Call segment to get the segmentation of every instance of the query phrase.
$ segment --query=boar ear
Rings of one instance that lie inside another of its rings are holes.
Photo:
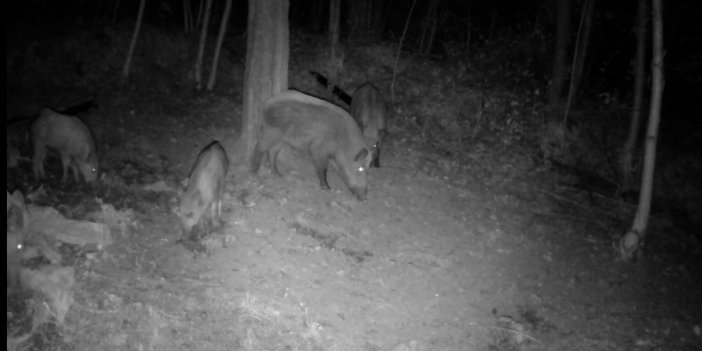
[[[359,162],[363,160],[367,157],[368,153],[368,149],[366,148],[362,148],[355,157],[354,160],[355,162]]]

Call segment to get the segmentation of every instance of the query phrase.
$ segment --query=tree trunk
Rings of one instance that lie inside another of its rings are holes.
[[[199,2],[197,18],[196,21],[194,29],[195,28],[199,28],[202,21],[203,13],[203,8],[205,0],[200,0]]]
[[[473,24],[472,23],[472,13],[470,4],[467,5],[466,22],[466,34],[465,47],[469,56],[470,56],[471,51],[472,31]]]
[[[119,9],[120,0],[115,0],[114,8],[113,9],[112,24],[113,26],[116,25],[118,9]]]
[[[408,14],[403,32],[399,42],[393,71],[393,76],[391,84],[391,102],[395,101],[394,89],[396,77],[398,70],[399,60],[404,39],[406,35],[411,19],[417,0],[413,0],[413,1]]]
[[[565,109],[563,126],[567,126],[567,119],[569,111],[577,96],[577,94],[586,56],[590,33],[591,29],[592,15],[595,0],[586,0],[583,7],[580,24],[578,30],[573,57],[571,72],[571,77]]]
[[[355,0],[348,2],[348,17],[347,21],[349,29],[349,40],[358,40],[365,41],[377,38],[382,34],[385,4],[385,0]]]
[[[327,0],[313,0],[311,8],[312,15],[311,17],[312,27],[315,32],[323,30],[322,24],[323,22],[325,5],[327,2]]]
[[[201,33],[198,47],[198,51],[194,68],[195,91],[202,91],[202,66],[207,35],[211,10],[212,0],[206,0],[204,15],[203,20],[203,24],[201,28]]]
[[[369,29],[370,39],[377,40],[381,38],[384,28],[384,22],[386,10],[386,0],[376,0],[371,2],[372,6],[372,17],[370,27]]]
[[[356,0],[347,2],[348,6],[347,17],[347,25],[349,29],[348,34],[348,40],[350,41],[361,38],[363,37],[363,33],[366,27],[364,23],[363,24],[367,5],[367,0]]]
[[[216,44],[215,49],[214,55],[207,86],[207,91],[212,91],[215,83],[220,53],[227,27],[232,5],[232,0],[226,0],[225,7]]]
[[[340,20],[341,0],[330,0],[329,23],[329,37],[332,53],[332,57],[335,57],[336,49],[338,47],[340,34]]]
[[[663,25],[661,0],[653,0],[653,37],[652,82],[650,111],[647,129],[645,150],[639,203],[632,227],[620,240],[620,255],[622,260],[630,260],[640,253],[640,249],[644,242],[650,210],[655,162],[658,130],[664,82],[663,57]]]
[[[643,99],[644,89],[645,60],[647,17],[647,0],[638,0],[637,43],[634,66],[634,95],[632,105],[630,127],[628,137],[624,145],[620,159],[621,191],[628,191],[633,187],[632,170],[632,162],[634,149],[637,143],[641,116],[641,107]]]
[[[341,0],[331,0],[330,5],[329,22],[330,55],[327,61],[326,70],[330,79],[335,79],[342,70],[344,65],[344,52],[340,45],[340,30]]]
[[[249,163],[258,137],[258,127],[260,123],[260,111],[263,104],[267,99],[287,89],[288,85],[289,39],[288,14],[289,4],[288,0],[249,0],[246,65],[244,81],[242,131],[244,159]]]
[[[136,44],[139,34],[144,12],[146,0],[141,0],[138,12],[138,15],[134,31],[128,52],[127,57],[124,64],[121,76],[121,83],[125,85],[129,77],[129,73],[134,52]]]
[[[553,68],[551,78],[551,84],[549,94],[549,101],[552,111],[558,111],[562,104],[562,94],[565,81],[566,71],[566,59],[568,50],[570,26],[570,0],[559,0],[557,4],[556,33]],[[552,120],[559,115],[557,113],[550,113]]]
[[[432,48],[438,20],[437,10],[439,2],[439,0],[429,0],[427,10],[422,25],[422,36],[420,42],[420,52],[425,54],[429,54]]]
[[[584,8],[582,36],[578,45],[577,54],[578,59],[575,61],[570,92],[572,99],[571,103],[574,104],[577,98],[585,62],[589,45],[589,40],[592,30],[592,19],[594,10],[595,0],[587,0],[585,3]]]
[[[183,6],[184,26],[184,30],[185,34],[189,34],[191,32],[192,24],[192,12],[191,7],[190,0],[183,0]]]

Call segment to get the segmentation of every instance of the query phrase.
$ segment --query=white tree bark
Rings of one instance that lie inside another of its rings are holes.
[[[232,4],[232,0],[226,0],[224,14],[223,12],[222,22],[221,22],[215,49],[212,65],[208,81],[207,88],[208,91],[212,91],[214,87],[215,82],[217,73],[218,63],[224,38],[228,24],[229,17],[231,10]]]
[[[658,130],[664,82],[663,59],[664,54],[663,43],[663,25],[661,0],[653,0],[653,49],[652,72],[652,94],[646,138],[644,165],[642,176],[641,189],[638,208],[631,230],[620,239],[620,254],[622,260],[631,260],[639,253],[645,237],[650,211],[657,141]]]
[[[209,24],[209,20],[211,11],[212,0],[206,0],[206,2],[203,21],[196,60],[194,68],[194,75],[195,87],[196,91],[200,91],[202,88],[202,66],[204,54],[207,32]]]
[[[629,134],[622,150],[620,158],[621,190],[626,191],[631,190],[633,186],[632,171],[632,162],[634,150],[638,140],[639,128],[641,121],[641,114],[644,89],[645,61],[646,39],[645,37],[647,24],[647,0],[639,0],[638,10],[637,41],[634,68],[634,96],[632,104]]]
[[[128,79],[131,66],[132,59],[136,44],[139,34],[144,12],[146,0],[140,0],[140,6],[138,12],[138,16],[128,52],[122,72],[121,77],[122,84],[126,83]]]

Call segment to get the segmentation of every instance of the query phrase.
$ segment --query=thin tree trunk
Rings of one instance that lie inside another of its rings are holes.
[[[365,1],[363,0],[357,1],[347,1],[346,21],[348,30],[347,31],[347,41],[352,41],[356,36],[357,31],[359,30],[358,26],[359,26],[358,14],[360,5],[359,6],[359,2]],[[336,0],[331,0],[330,6],[333,7]],[[339,6],[341,6],[341,1],[337,1],[339,2]]]
[[[226,0],[225,7],[216,44],[215,49],[212,66],[210,72],[207,88],[208,91],[212,91],[215,83],[220,53],[227,27],[232,5],[232,0]]]
[[[620,239],[620,254],[622,260],[631,260],[640,250],[645,238],[651,203],[658,130],[662,98],[664,88],[663,51],[663,37],[662,0],[653,0],[653,37],[652,80],[651,100],[644,159],[644,168],[642,174],[641,189],[638,207],[631,230]]]
[[[184,26],[184,30],[185,34],[189,34],[191,30],[192,25],[192,21],[190,0],[183,0],[183,6]]]
[[[116,23],[118,10],[120,2],[120,0],[115,0],[114,8],[113,9],[112,24],[115,25]]]
[[[344,66],[344,54],[340,44],[340,28],[341,0],[331,0],[330,4],[329,21],[330,58],[328,59],[327,70],[331,79],[335,79]]]
[[[554,56],[553,68],[551,76],[551,84],[549,94],[549,104],[553,110],[559,110],[562,103],[562,94],[565,81],[566,71],[566,60],[568,49],[568,43],[570,23],[570,0],[559,0],[557,4],[556,33],[556,38]],[[559,114],[551,113],[551,118],[555,117]]]
[[[577,47],[577,56],[578,58],[574,65],[572,80],[570,87],[571,104],[574,104],[577,99],[580,86],[580,84],[589,46],[589,40],[592,29],[592,19],[596,0],[586,0],[583,11],[583,23],[582,36]]]
[[[469,3],[466,7],[467,11],[466,16],[466,27],[467,25],[465,45],[468,55],[470,55],[471,49],[470,51],[471,46],[472,36],[472,26],[473,28],[472,21],[472,8]]]
[[[351,28],[348,32],[348,40],[350,41],[358,39],[363,39],[365,30],[367,28],[365,23],[366,15],[368,4],[368,0],[357,0],[347,2],[347,18],[348,28]]]
[[[341,4],[341,0],[330,0],[329,23],[329,37],[331,48],[332,57],[335,57],[336,51],[337,46],[338,48],[340,33],[340,20]]]
[[[384,27],[384,21],[386,10],[386,0],[376,0],[371,2],[372,6],[371,22],[369,30],[370,30],[371,39],[381,39]]]
[[[288,0],[249,0],[246,65],[244,81],[242,130],[243,158],[249,165],[258,137],[258,128],[260,124],[260,117],[261,107],[267,99],[287,89],[288,85],[289,41],[288,12],[289,4]]]
[[[572,90],[572,94],[574,102],[577,99],[581,80],[584,69],[584,64],[586,60],[590,36],[592,32],[592,21],[594,10],[596,0],[586,0],[584,25],[580,47],[578,51],[579,55],[579,59],[574,71]]]
[[[391,102],[394,102],[394,86],[399,63],[399,61],[402,45],[408,29],[412,14],[416,4],[417,0],[413,0],[412,4],[407,17],[405,27],[399,43],[394,66],[393,73],[393,77],[391,85]]]
[[[199,2],[197,18],[196,21],[194,29],[195,28],[200,28],[201,22],[202,22],[203,12],[203,8],[205,0],[200,0]]]
[[[134,51],[139,34],[144,12],[146,0],[141,0],[138,12],[138,15],[130,45],[121,76],[121,83],[125,85],[129,77],[129,74]]]
[[[437,9],[439,1],[437,0],[434,5],[433,9],[432,20],[430,24],[429,32],[427,38],[428,39],[426,43],[425,54],[431,54],[431,50],[432,50],[436,35],[436,32],[439,20],[438,10]]]
[[[427,11],[425,14],[424,19],[422,23],[422,36],[420,42],[420,51],[425,54],[430,53],[434,38],[437,22],[437,11],[439,0],[430,0],[427,5]]]
[[[315,32],[322,30],[322,22],[326,0],[313,0],[312,6],[312,14],[311,19],[312,23],[312,27]]]
[[[350,29],[348,36],[349,40],[357,40],[366,41],[378,37],[382,34],[386,0],[355,0],[347,2],[347,22]]]
[[[632,174],[632,162],[634,149],[637,143],[641,116],[641,112],[644,90],[645,60],[646,40],[645,40],[647,24],[647,0],[638,0],[637,44],[635,56],[634,81],[634,95],[632,105],[630,127],[628,136],[623,148],[620,160],[621,191],[627,191],[631,189],[633,185]]]
[[[571,107],[577,95],[578,88],[583,69],[586,56],[591,25],[592,12],[594,8],[594,0],[586,0],[584,4],[575,44],[575,49],[573,55],[573,60],[571,70],[571,76],[566,104],[564,114],[564,122],[563,120],[564,129],[567,125],[567,118]]]
[[[206,41],[210,15],[211,11],[212,0],[206,0],[204,16],[203,21],[196,60],[194,70],[194,75],[195,87],[196,91],[202,90],[202,66]]]

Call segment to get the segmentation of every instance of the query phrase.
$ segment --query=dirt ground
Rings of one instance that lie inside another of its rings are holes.
[[[98,108],[80,115],[94,131],[100,153],[102,178],[95,186],[60,185],[60,165],[56,157],[48,162],[44,196],[37,197],[36,205],[53,206],[72,218],[85,219],[110,203],[123,225],[111,227],[115,243],[102,250],[87,253],[57,244],[66,264],[76,269],[73,301],[63,323],[45,321],[18,349],[77,350],[510,350],[696,350],[702,342],[699,267],[665,245],[666,222],[655,217],[644,256],[634,263],[618,262],[614,242],[627,229],[635,208],[561,186],[547,167],[525,167],[520,172],[490,173],[486,163],[499,165],[503,160],[481,158],[473,164],[453,167],[450,160],[423,153],[416,139],[403,137],[394,125],[381,157],[382,168],[369,170],[369,200],[359,203],[334,172],[330,171],[331,192],[320,189],[309,157],[287,150],[282,153],[283,178],[274,176],[266,163],[256,177],[237,159],[235,122],[241,115],[240,99],[218,96],[150,96],[126,90],[100,94]],[[232,157],[232,166],[227,179],[222,224],[203,239],[206,253],[192,251],[177,242],[182,236],[175,213],[178,185],[187,175],[200,149],[213,140],[220,140]],[[28,333],[32,314],[25,299],[39,298],[26,292],[8,296],[8,349],[14,337]],[[8,186],[35,194],[40,184],[31,178],[31,164],[22,161],[17,168],[7,168]],[[34,106],[58,101],[22,96]],[[28,270],[46,262],[24,262]],[[165,185],[157,190],[147,190],[161,181]],[[29,158],[26,145],[18,151]]]

